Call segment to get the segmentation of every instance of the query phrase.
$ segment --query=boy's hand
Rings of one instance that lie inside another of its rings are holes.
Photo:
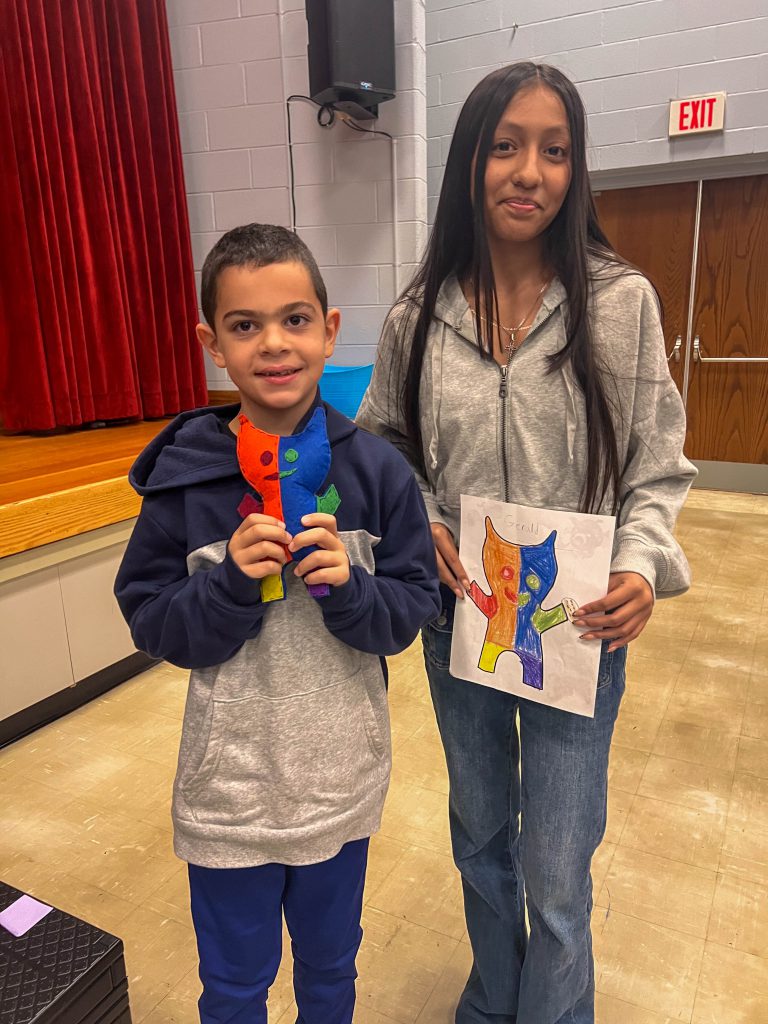
[[[285,529],[285,524],[273,517],[261,514],[253,513],[246,517],[230,539],[228,549],[232,558],[244,574],[255,580],[280,573],[288,558],[285,548],[291,541],[291,536]]]
[[[313,552],[299,562],[294,571],[297,576],[302,577],[307,585],[327,584],[336,587],[344,585],[350,579],[350,567],[349,558],[343,543],[339,538],[336,520],[334,516],[322,513],[313,513],[302,518],[301,522],[307,529],[293,538],[289,545],[289,551],[293,553],[307,546],[314,546],[321,549]]]

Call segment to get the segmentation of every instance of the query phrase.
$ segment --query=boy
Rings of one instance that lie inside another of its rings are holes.
[[[138,648],[192,670],[173,797],[174,849],[189,865],[192,913],[200,957],[202,1024],[266,1022],[266,996],[280,964],[283,911],[292,940],[296,999],[303,1024],[348,1024],[352,1019],[368,837],[378,829],[391,765],[383,656],[404,650],[440,608],[433,546],[422,500],[410,469],[395,450],[320,401],[318,382],[339,330],[340,312],[329,307],[317,264],[302,241],[284,228],[254,224],[229,231],[210,251],[202,271],[202,307],[207,323],[198,325],[197,336],[217,366],[225,367],[240,393],[240,405],[182,413],[147,447],[131,470],[131,482],[145,500],[116,581],[116,594]],[[243,429],[284,436],[301,435],[320,406],[325,411],[332,466],[320,493],[339,492],[338,514],[309,513],[293,537],[280,519],[252,510],[258,498],[238,468],[237,435]],[[283,572],[285,600],[263,601],[260,581]],[[313,597],[326,584],[327,597]]]

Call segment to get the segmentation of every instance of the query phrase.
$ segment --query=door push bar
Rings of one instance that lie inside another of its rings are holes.
[[[668,362],[674,359],[674,361],[679,363],[681,358],[682,336],[678,335],[675,339],[674,346],[672,350],[667,357]]]
[[[768,357],[708,357],[703,354],[699,337],[695,336],[693,346],[693,358],[695,362],[710,363],[768,363]]]

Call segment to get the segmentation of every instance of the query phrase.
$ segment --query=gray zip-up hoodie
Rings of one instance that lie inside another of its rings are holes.
[[[428,336],[420,389],[420,410],[426,478],[416,473],[431,522],[444,523],[459,540],[461,493],[556,510],[578,511],[587,458],[586,416],[583,396],[569,364],[550,373],[548,358],[565,345],[565,288],[557,278],[550,284],[526,341],[515,355],[509,371],[506,397],[500,397],[501,367],[479,356],[473,315],[455,276],[444,281]],[[686,420],[681,398],[669,372],[656,297],[648,281],[639,274],[593,263],[592,329],[598,358],[603,367],[607,395],[613,407],[619,455],[623,471],[612,571],[633,571],[645,576],[658,597],[678,595],[690,586],[689,564],[673,535],[674,524],[697,471],[682,453]],[[384,326],[373,376],[356,421],[406,450],[403,424],[394,398],[403,364],[396,344],[400,326],[409,309],[404,301],[392,309]],[[606,502],[600,514],[612,514]]]

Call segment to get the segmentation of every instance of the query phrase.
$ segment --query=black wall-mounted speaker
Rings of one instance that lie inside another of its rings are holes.
[[[378,103],[395,97],[395,57],[394,0],[306,0],[306,13],[308,25],[308,57],[310,92],[312,99],[321,104],[331,104],[358,117],[376,117]]]

